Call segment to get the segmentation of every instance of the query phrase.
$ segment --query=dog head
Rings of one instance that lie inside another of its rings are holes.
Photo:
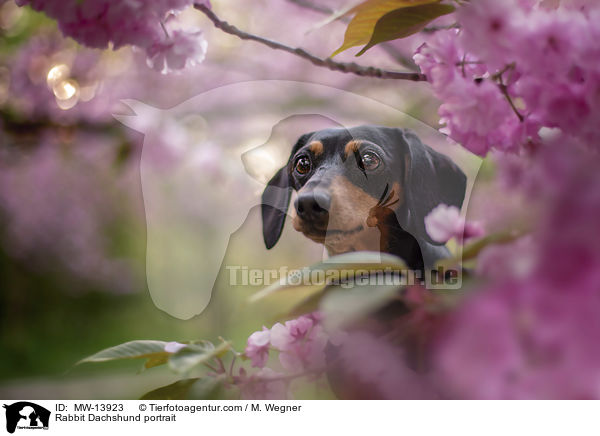
[[[343,128],[326,129],[302,135],[294,145],[287,164],[277,172],[269,182],[262,197],[263,236],[267,248],[272,248],[280,238],[293,190],[297,191],[293,214],[293,227],[315,242],[324,243],[331,255],[362,249],[379,249],[379,239],[373,236],[373,231],[384,232],[385,222],[392,213],[399,226],[419,241],[436,244],[426,233],[424,217],[440,203],[461,207],[466,192],[466,176],[450,159],[427,146],[410,130],[367,125],[347,129]],[[375,239],[377,244],[370,244]]]

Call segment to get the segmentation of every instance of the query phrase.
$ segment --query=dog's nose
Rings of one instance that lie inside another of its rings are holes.
[[[299,195],[295,202],[295,206],[298,216],[304,220],[311,221],[323,221],[327,219],[331,202],[331,198],[329,194],[323,191],[313,191],[299,194]]]

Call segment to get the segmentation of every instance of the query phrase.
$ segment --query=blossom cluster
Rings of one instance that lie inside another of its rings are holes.
[[[450,398],[599,398],[600,357],[594,344],[600,339],[600,326],[597,315],[600,308],[600,244],[597,221],[600,211],[600,158],[597,153],[600,100],[597,90],[600,84],[596,22],[600,12],[597,2],[573,1],[552,2],[478,0],[460,7],[456,14],[460,29],[440,31],[418,50],[415,59],[427,76],[442,103],[439,112],[450,137],[475,153],[484,155],[491,149],[519,154],[498,153],[494,157],[498,165],[499,180],[505,189],[520,192],[529,208],[536,211],[530,234],[511,243],[487,246],[478,257],[476,271],[483,280],[472,295],[448,314],[432,345],[431,363],[439,392]]]
[[[267,364],[270,350],[279,351],[279,361],[285,370],[294,372],[316,370],[324,366],[323,351],[327,341],[327,336],[319,320],[318,314],[314,313],[288,321],[283,324],[277,323],[269,329],[265,327],[260,331],[253,333],[248,339],[245,354],[251,361],[254,367],[262,368]]]
[[[282,381],[284,375],[290,375],[292,379],[297,376],[319,376],[325,371],[325,348],[328,340],[328,336],[320,322],[320,317],[318,313],[312,313],[283,323],[277,323],[269,329],[265,327],[249,336],[245,350],[245,356],[250,359],[253,367],[260,368],[258,372],[248,375],[245,370],[241,370],[238,382],[241,385],[242,398],[259,398],[266,399],[287,397],[288,383]],[[277,352],[281,368],[278,372],[267,366],[271,352]]]
[[[480,256],[479,263],[495,263],[496,273],[486,276],[491,282],[450,315],[435,350],[435,365],[447,395],[454,398],[531,398],[576,399],[600,397],[599,385],[595,381],[600,378],[600,354],[596,345],[600,337],[599,311],[600,307],[600,234],[597,230],[597,218],[600,214],[600,178],[597,171],[600,159],[590,153],[570,153],[558,144],[546,144],[546,148],[536,163],[538,176],[547,181],[545,194],[549,199],[535,233],[506,247],[490,247]]]
[[[499,169],[503,182],[512,187],[519,187],[532,208],[539,209],[531,233],[508,244],[487,246],[478,257],[477,273],[484,279],[474,294],[448,315],[432,349],[432,360],[440,390],[449,398],[513,398],[576,399],[600,397],[600,390],[596,382],[600,377],[600,356],[596,344],[600,337],[598,318],[600,307],[600,237],[597,220],[600,215],[600,157],[594,149],[578,147],[571,135],[560,134],[554,137],[541,138],[541,147],[531,156],[501,161]],[[598,125],[588,127],[598,133]]]
[[[430,399],[438,397],[435,387],[427,378],[408,365],[406,354],[402,347],[392,343],[383,336],[375,332],[359,329],[326,331],[322,323],[323,316],[318,311],[295,319],[252,333],[248,339],[244,354],[258,370],[250,374],[242,368],[235,382],[240,387],[242,399],[274,399],[289,398],[291,394],[291,382],[302,378],[316,383],[322,375],[327,374],[331,391],[343,398],[413,399],[417,398]],[[411,318],[412,322],[422,327],[425,323],[420,319],[422,302],[415,302],[417,316]],[[269,358],[272,352],[278,353],[278,363]],[[420,290],[412,289],[408,293],[420,295]]]
[[[522,148],[534,148],[540,144],[539,132],[542,127],[559,129],[563,133],[581,141],[596,145],[600,136],[595,126],[599,125],[600,99],[597,89],[600,85],[600,64],[596,61],[600,55],[597,42],[600,32],[596,23],[600,15],[600,9],[597,2],[563,2],[558,6],[551,6],[546,2],[512,0],[499,2],[492,0],[479,0],[468,3],[457,10],[456,16],[459,28],[439,31],[417,50],[414,59],[428,78],[436,95],[442,102],[439,112],[446,133],[454,140],[473,152],[483,156],[492,148],[507,151],[517,151]]]
[[[161,0],[149,2],[138,0],[125,1],[111,0],[103,0],[80,2],[72,2],[67,7],[62,0],[16,0],[19,6],[30,5],[33,9],[43,12],[57,21],[60,29],[65,36],[71,37],[79,43],[92,48],[106,48],[110,45],[115,49],[129,44],[145,51],[148,57],[148,64],[153,68],[163,73],[184,68],[202,62],[206,52],[207,44],[201,32],[197,29],[186,30],[175,24],[174,13],[181,11],[192,4],[193,0]],[[208,0],[202,2],[210,7]]]

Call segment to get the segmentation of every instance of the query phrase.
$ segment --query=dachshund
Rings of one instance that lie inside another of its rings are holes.
[[[351,128],[332,128],[308,133],[301,136],[293,147],[287,164],[274,175],[263,192],[261,210],[265,245],[269,250],[277,243],[282,233],[293,191],[297,192],[292,213],[294,228],[313,241],[323,244],[330,255],[366,250],[392,254],[402,258],[410,269],[424,273],[426,269],[432,269],[438,260],[450,256],[446,246],[431,239],[425,229],[425,217],[434,208],[441,203],[461,208],[465,196],[467,178],[461,169],[446,156],[435,151],[423,143],[415,133],[407,129],[364,125]],[[379,308],[355,327],[364,328],[377,336],[396,331],[403,331],[397,337],[407,366],[418,373],[425,370],[422,332],[408,330],[403,326],[410,325],[411,310],[401,297]],[[341,399],[387,398],[374,386],[360,382],[340,364],[338,347],[330,342],[326,346],[327,375],[333,392]],[[397,392],[398,398],[402,398],[403,392]]]
[[[273,248],[281,236],[293,191],[297,192],[293,212],[293,227],[310,239],[324,245],[330,255],[366,250],[392,254],[402,258],[408,267],[416,271],[433,267],[436,261],[449,256],[446,246],[431,239],[426,232],[424,218],[436,206],[443,203],[461,208],[465,196],[467,179],[462,170],[446,156],[425,145],[413,131],[406,129],[367,125],[349,128],[331,128],[303,134],[293,147],[287,164],[274,175],[263,192],[261,209],[264,241],[267,249]]]

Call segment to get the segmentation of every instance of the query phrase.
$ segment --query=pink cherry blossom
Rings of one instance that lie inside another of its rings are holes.
[[[427,76],[431,84],[436,90],[443,91],[447,86],[451,85],[459,71],[455,68],[457,63],[461,62],[464,53],[457,43],[457,30],[450,30],[437,32],[430,38],[430,43],[424,43],[417,49],[413,57],[415,62]],[[472,64],[468,64],[466,68],[472,68]]]
[[[151,68],[164,74],[194,66],[200,63],[204,60],[207,49],[207,42],[203,36],[203,32],[197,29],[186,29],[179,25],[174,15],[170,15],[164,24],[168,37],[154,43],[147,48],[147,63]]]
[[[206,50],[206,42],[199,31],[193,32],[178,31],[168,34],[165,26],[167,15],[175,11],[180,11],[192,5],[193,0],[159,0],[148,2],[137,0],[98,0],[66,4],[60,0],[17,0],[18,6],[29,5],[35,10],[42,11],[57,21],[63,34],[72,38],[84,45],[94,48],[107,48],[111,43],[115,50],[125,45],[133,45],[146,51],[152,67],[163,72],[179,70],[203,61]],[[209,1],[202,1],[204,5],[210,7]]]
[[[447,396],[455,398],[599,398],[600,354],[596,345],[600,337],[599,313],[600,309],[600,235],[596,230],[600,213],[600,176],[597,170],[600,160],[596,153],[580,147],[568,148],[569,136],[559,135],[547,141],[537,153],[534,167],[520,175],[525,185],[536,184],[536,191],[527,195],[541,209],[532,235],[510,244],[488,247],[479,255],[477,271],[495,283],[481,288],[456,310],[449,314],[434,348],[434,365]]]
[[[456,16],[461,25],[460,41],[462,46],[469,52],[474,54],[489,65],[493,69],[500,69],[512,60],[508,55],[513,48],[517,38],[522,34],[522,26],[526,25],[524,13],[516,1],[479,0],[467,4],[457,10]]]
[[[313,317],[307,316],[302,316],[297,319],[288,321],[283,325],[279,323],[275,324],[271,330],[271,345],[280,351],[279,358],[282,365],[286,370],[294,372],[319,369],[323,369],[325,360],[324,349],[327,342],[327,337],[321,325],[318,324]]]
[[[461,77],[455,79],[451,85],[452,91],[447,91],[444,102],[439,108],[440,122],[446,125],[443,131],[466,148],[479,155],[484,155],[490,148],[494,147],[504,150],[515,149],[519,142],[514,142],[512,136],[514,130],[519,125],[517,116],[513,113],[497,85],[489,80],[478,81],[465,79]]]
[[[174,341],[170,342],[169,342],[165,345],[164,350],[165,351],[169,353],[176,353],[186,347],[188,345]]]
[[[416,51],[414,59],[428,78],[436,95],[442,102],[439,109],[443,132],[472,152],[483,156],[491,149],[516,152],[520,149],[540,145],[538,133],[541,127],[560,128],[562,132],[597,149],[600,134],[594,126],[600,121],[600,98],[597,90],[600,85],[600,65],[592,60],[600,56],[597,40],[600,34],[594,20],[600,15],[597,7],[570,6],[550,7],[530,1],[509,0],[501,2],[489,0],[466,3],[457,9],[456,17],[462,29],[439,32]]]
[[[245,351],[245,355],[252,360],[252,366],[261,368],[264,367],[267,362],[269,355],[269,348],[271,336],[270,330],[263,326],[263,330],[255,332],[248,337],[247,344]]]
[[[483,229],[479,223],[475,222],[467,222],[460,216],[460,212],[458,208],[454,206],[448,206],[444,204],[440,204],[429,213],[425,218],[425,224],[427,232],[433,240],[440,243],[445,242],[454,237],[460,241],[483,235]]]

